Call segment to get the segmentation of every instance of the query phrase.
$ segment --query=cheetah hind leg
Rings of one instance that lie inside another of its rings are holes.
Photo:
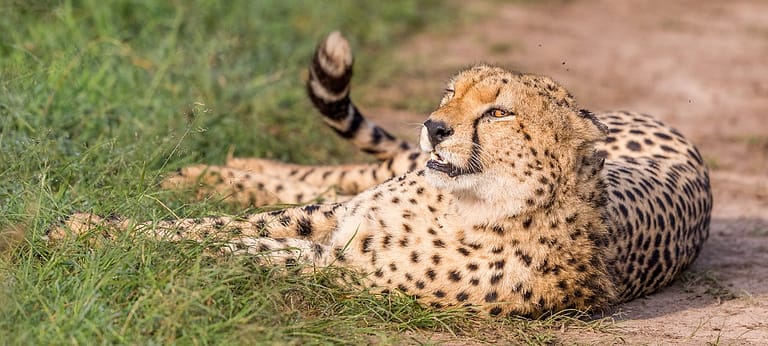
[[[245,169],[217,166],[194,165],[183,168],[164,179],[161,185],[164,189],[181,190],[191,189],[195,191],[197,199],[210,198],[220,198],[244,206],[252,206],[256,207],[277,204],[303,204],[311,202],[338,202],[346,200],[351,197],[339,194],[333,186],[323,186],[311,184],[297,180],[288,179]]]

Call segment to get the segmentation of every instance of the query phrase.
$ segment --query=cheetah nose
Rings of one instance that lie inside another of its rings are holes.
[[[429,119],[423,124],[426,129],[429,141],[433,147],[440,143],[448,137],[453,134],[454,131],[443,122],[441,121],[434,121]]]

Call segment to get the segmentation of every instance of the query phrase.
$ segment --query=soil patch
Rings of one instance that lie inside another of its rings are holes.
[[[367,108],[373,119],[415,141],[417,127],[440,96],[444,81],[462,67],[478,62],[490,62],[514,69],[552,76],[570,89],[584,108],[595,110],[625,109],[650,113],[677,128],[697,144],[710,166],[715,203],[710,239],[696,264],[672,286],[651,296],[619,306],[618,321],[619,335],[562,332],[562,342],[619,342],[659,344],[701,344],[707,342],[731,344],[759,344],[768,342],[768,207],[768,64],[768,1],[670,1],[652,0],[627,2],[582,0],[574,1],[519,2],[477,1],[458,4],[457,22],[468,15],[472,21],[441,32],[429,32],[407,39],[396,58],[406,66],[396,83],[377,86],[377,94],[366,96],[363,101],[375,100],[374,107]]]

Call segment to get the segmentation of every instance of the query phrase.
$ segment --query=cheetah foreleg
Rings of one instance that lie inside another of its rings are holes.
[[[283,265],[287,266],[296,265],[300,265],[316,267],[325,267],[332,263],[332,256],[329,256],[330,252],[330,247],[319,243],[307,240],[291,238],[270,238],[262,237],[258,238],[248,237],[241,237],[227,242],[221,249],[222,253],[230,253],[235,255],[248,254],[255,255],[260,265]]]
[[[154,222],[145,222],[136,224],[127,219],[117,218],[104,218],[88,213],[76,213],[69,217],[62,225],[52,228],[48,235],[50,241],[65,238],[68,234],[80,235],[95,231],[99,231],[103,238],[112,239],[120,232],[130,230],[157,240],[172,241],[188,240],[199,241],[211,240],[224,241],[245,237],[299,238],[320,241],[326,241],[336,228],[338,215],[346,210],[343,204],[314,204],[269,212],[252,214],[239,217],[220,216],[190,219],[179,219]]]

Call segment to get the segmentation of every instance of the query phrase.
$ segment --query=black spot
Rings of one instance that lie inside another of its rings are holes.
[[[518,249],[515,251],[515,255],[523,261],[526,266],[530,266],[532,262],[532,260],[531,256],[523,252],[522,250]]]
[[[411,254],[411,261],[414,263],[418,263],[419,261],[419,254],[415,251],[414,250]]]
[[[467,300],[469,296],[466,292],[461,292],[457,294],[456,298],[458,302],[463,302]]]
[[[496,273],[491,277],[490,282],[492,285],[496,285],[502,278],[503,277],[503,273]]]
[[[530,300],[532,296],[532,292],[530,290],[526,290],[523,295],[524,302],[525,301],[530,301]]]
[[[441,290],[438,290],[434,292],[434,296],[438,298],[442,298],[446,296],[445,292]]]
[[[501,269],[503,268],[505,264],[505,260],[500,260],[495,262],[491,262],[489,265],[489,268],[493,269],[493,268],[497,269]]]
[[[460,281],[462,277],[460,273],[459,272],[454,270],[454,271],[449,272],[449,279],[455,282],[456,282]]]
[[[311,204],[313,205],[306,205],[301,209],[309,215],[311,215],[312,214],[320,208],[320,206],[315,204]]]
[[[301,218],[298,222],[297,228],[297,232],[299,236],[306,237],[312,234],[313,229],[310,220],[307,218]]]
[[[436,274],[434,270],[432,269],[428,269],[426,272],[427,277],[431,280],[434,281],[436,277]]]
[[[335,257],[338,261],[343,262],[347,261],[346,260],[344,252],[345,251],[341,248],[335,248]]]
[[[430,305],[433,308],[437,309],[441,309],[443,306],[442,304],[435,302],[431,302]]]
[[[636,152],[641,150],[641,146],[638,142],[634,141],[629,141],[627,144],[627,148],[632,151],[634,151]]]
[[[490,303],[494,302],[498,299],[498,295],[496,291],[492,291],[492,292],[487,293],[484,298],[485,302]]]
[[[490,316],[491,315],[493,316],[497,316],[502,313],[502,308],[498,306],[497,306],[493,308],[489,311]]]
[[[532,219],[529,217],[523,221],[522,225],[524,229],[528,229],[530,226],[532,222]]]
[[[436,254],[432,256],[432,260],[433,264],[438,265],[441,261],[441,257],[438,255]]]
[[[627,198],[634,202],[636,201],[636,197],[635,196],[631,191],[627,190],[625,192]]]
[[[313,247],[315,256],[318,257],[322,256],[324,252],[324,249],[322,245],[318,244],[314,244],[314,246]]]
[[[465,256],[469,256],[470,255],[470,251],[467,249],[463,247],[457,249],[458,252]]]
[[[362,252],[365,253],[370,252],[370,244],[373,239],[373,235],[369,235],[364,238],[363,237],[361,248],[362,246]]]
[[[619,204],[619,209],[622,215],[626,218],[628,217],[628,210],[625,205],[621,204]]]
[[[417,281],[415,284],[418,289],[424,289],[425,287],[425,283],[422,281]]]
[[[438,248],[445,248],[445,244],[442,240],[438,239],[435,239],[433,242],[434,246]]]
[[[474,263],[470,263],[468,264],[467,265],[467,269],[469,269],[471,271],[476,271],[478,269],[478,265]]]

